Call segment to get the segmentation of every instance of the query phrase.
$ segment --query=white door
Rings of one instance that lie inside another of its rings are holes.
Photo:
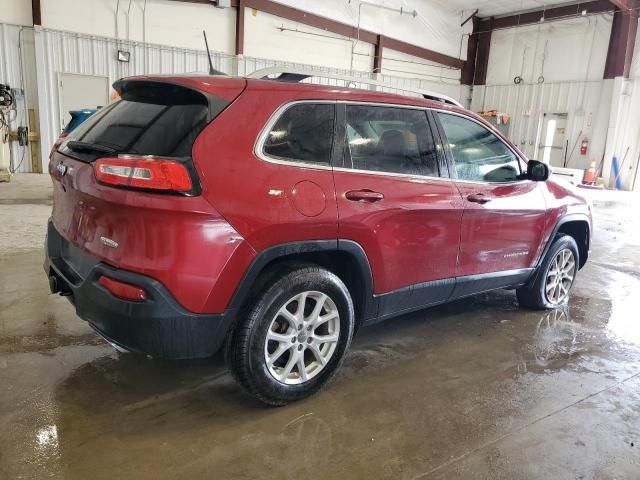
[[[565,156],[568,155],[567,148],[567,138],[566,131],[568,114],[564,113],[545,113],[542,122],[539,149],[537,158],[547,164],[558,167],[565,167]]]
[[[68,111],[88,109],[95,109],[105,106],[109,101],[109,82],[108,77],[61,73],[59,76],[59,100],[60,110],[59,114],[62,128],[70,121],[71,117]]]

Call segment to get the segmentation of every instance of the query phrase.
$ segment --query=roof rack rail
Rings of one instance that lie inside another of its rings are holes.
[[[448,96],[426,90],[411,88],[400,87],[376,80],[372,79],[306,69],[301,69],[275,66],[261,69],[246,75],[246,78],[261,79],[292,83],[298,83],[306,78],[317,77],[347,81],[389,88],[397,90],[421,95],[425,99],[438,101],[454,105],[461,108],[465,108],[459,102]],[[272,75],[280,75],[275,78],[269,77]]]

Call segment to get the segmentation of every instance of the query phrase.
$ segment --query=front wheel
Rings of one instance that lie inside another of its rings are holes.
[[[532,282],[516,290],[518,300],[521,306],[539,310],[557,308],[567,303],[579,266],[579,252],[575,240],[570,235],[562,235],[557,237],[551,246]]]
[[[354,312],[352,300],[344,283],[333,273],[319,267],[301,266],[292,269],[256,299],[246,318],[241,321],[232,334],[227,346],[227,361],[234,377],[246,390],[265,403],[272,405],[282,405],[305,398],[321,389],[334,375],[341,364],[352,337],[354,328]]]

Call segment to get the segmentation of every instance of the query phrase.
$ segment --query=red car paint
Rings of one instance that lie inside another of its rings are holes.
[[[543,183],[524,180],[508,184],[465,183],[448,178],[407,178],[265,161],[255,154],[256,141],[265,125],[279,107],[296,100],[369,103],[407,106],[459,113],[480,122],[511,147],[526,165],[526,158],[508,140],[481,118],[463,109],[435,101],[337,87],[205,76],[157,76],[133,78],[131,82],[148,80],[185,86],[231,102],[198,136],[191,153],[201,188],[199,196],[168,195],[116,188],[98,183],[92,165],[75,160],[56,151],[51,154],[50,170],[54,186],[53,225],[67,241],[111,266],[150,277],[164,286],[187,311],[198,313],[224,313],[253,260],[270,247],[305,240],[352,240],[362,247],[370,264],[375,294],[383,294],[421,283],[455,277],[535,267],[561,216],[577,213],[590,220],[590,211],[583,198],[571,189],[552,180]],[[478,193],[490,199],[488,203],[476,203]],[[62,162],[68,168],[64,175],[55,168]],[[119,246],[113,249],[103,238],[113,241]]]

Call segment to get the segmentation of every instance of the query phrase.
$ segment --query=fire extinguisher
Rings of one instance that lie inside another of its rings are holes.
[[[582,140],[580,150],[581,155],[583,156],[587,155],[589,142],[588,138],[585,135]]]

